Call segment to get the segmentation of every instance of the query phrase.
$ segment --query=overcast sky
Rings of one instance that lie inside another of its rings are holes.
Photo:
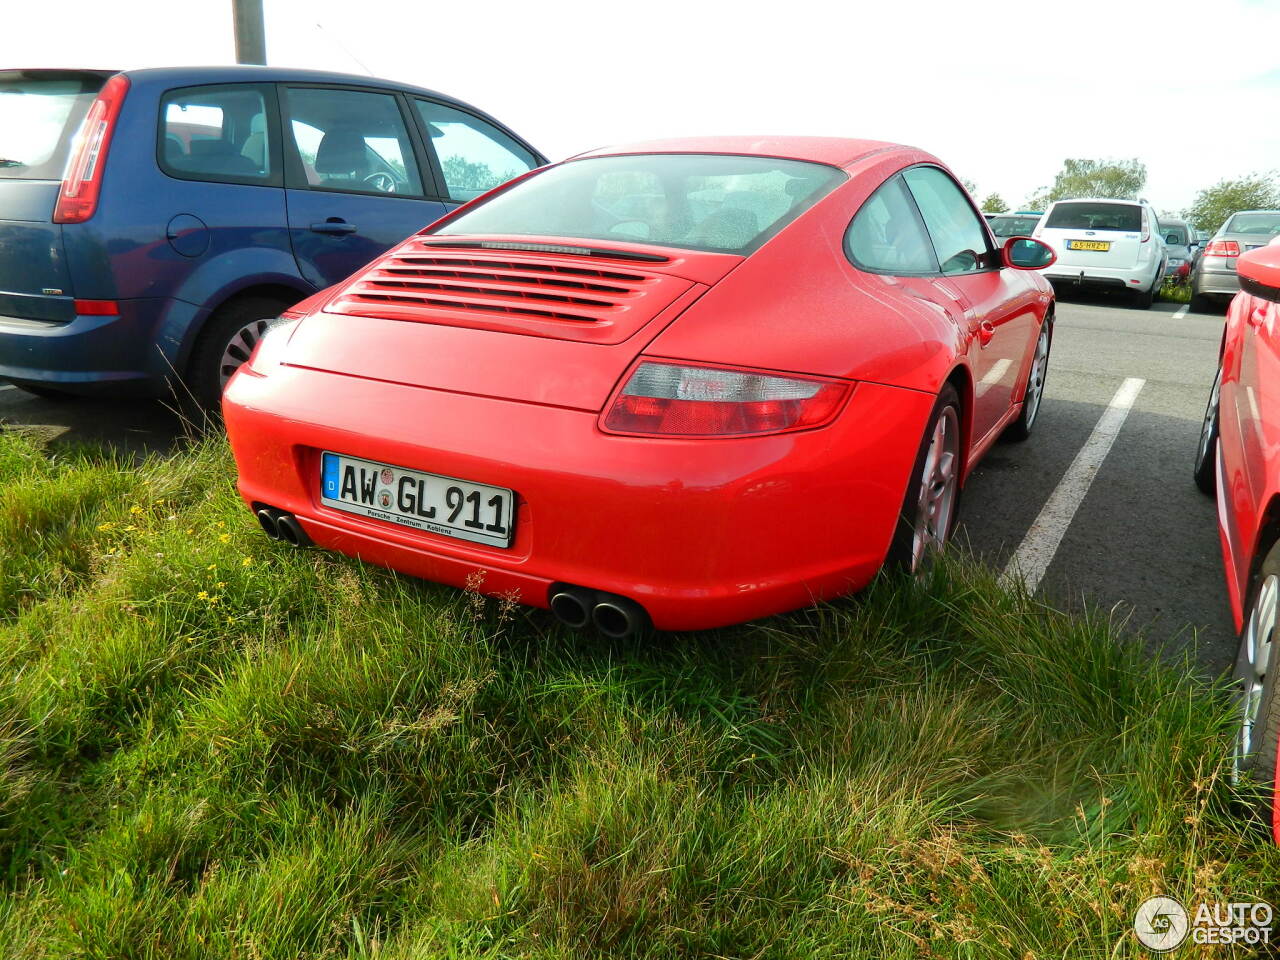
[[[1148,166],[1147,198],[1164,211],[1182,210],[1200,189],[1223,178],[1280,167],[1280,54],[1280,0],[1078,0],[1070,4],[1040,0],[901,0],[885,3],[778,0],[774,3],[565,0],[430,3],[423,0],[265,0],[270,63],[373,74],[448,92],[497,115],[555,160],[595,146],[672,135],[786,133],[862,137],[908,143],[933,152],[985,194],[996,190],[1014,207],[1055,175],[1065,157],[1139,158]],[[48,0],[40,4],[8,4],[0,46],[6,65],[126,67],[235,62],[230,0]]]

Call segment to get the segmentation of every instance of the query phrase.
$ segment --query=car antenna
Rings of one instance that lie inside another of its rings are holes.
[[[321,23],[315,22],[316,28],[332,41],[358,65],[370,77],[374,76],[373,72],[337,37],[325,29]]]

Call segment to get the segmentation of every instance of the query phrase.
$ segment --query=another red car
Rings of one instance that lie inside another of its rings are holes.
[[[1052,289],[1036,270],[1053,260],[1049,247],[1021,237],[997,247],[978,210],[950,172],[926,152],[886,143],[826,138],[719,138],[663,142],[598,151],[531,173],[468,204],[401,244],[359,274],[294,309],[227,387],[223,407],[244,496],[270,535],[333,549],[427,579],[509,595],[616,638],[649,623],[666,630],[709,628],[780,612],[863,587],[888,560],[912,570],[952,533],[960,486],[980,455],[1003,433],[1025,438],[1039,411],[1052,335]]]
[[[1197,452],[1195,478],[1202,490],[1217,496],[1220,532],[1229,596],[1237,630],[1242,630],[1235,674],[1240,708],[1234,752],[1235,776],[1252,778],[1265,788],[1266,808],[1263,812],[1280,843],[1280,787],[1276,775],[1280,737],[1280,670],[1272,669],[1280,603],[1280,245],[1273,244],[1242,254],[1236,262],[1241,291],[1232,301],[1225,328],[1219,369],[1212,387]]]

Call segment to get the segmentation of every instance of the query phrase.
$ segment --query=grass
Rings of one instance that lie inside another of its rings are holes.
[[[1261,831],[1242,823],[1224,770],[1226,702],[1186,661],[1152,661],[1097,612],[1073,618],[999,587],[990,572],[960,559],[939,566],[926,584],[885,578],[856,599],[736,629],[616,645],[563,631],[539,614],[266,541],[233,493],[231,459],[215,442],[135,468],[91,452],[52,455],[21,435],[0,433],[0,753],[0,956],[14,958],[712,958],[1110,958],[1143,956],[1129,930],[1135,904],[1158,891],[1187,901],[1277,899],[1280,858]]]
[[[1182,304],[1189,304],[1192,296],[1190,283],[1176,284],[1170,281],[1166,280],[1158,294],[1157,300]]]

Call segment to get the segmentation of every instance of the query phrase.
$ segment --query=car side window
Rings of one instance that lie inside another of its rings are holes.
[[[178,178],[243,183],[267,183],[273,179],[272,156],[279,152],[272,149],[269,140],[266,99],[262,88],[249,85],[224,85],[186,88],[167,92],[161,100],[158,154],[161,167],[165,172]]]
[[[935,274],[940,270],[929,237],[914,203],[909,196],[900,176],[895,175],[872,194],[863,204],[854,217],[846,233],[845,242],[846,254],[857,267],[866,271],[896,275]]]
[[[285,88],[286,140],[295,151],[306,183],[299,186],[355,193],[423,196],[422,183],[407,124],[394,94],[331,88]]]
[[[415,104],[430,143],[438,159],[450,200],[465,202],[539,165],[537,159],[509,135],[477,117],[445,105],[422,99],[415,99]]]
[[[902,175],[914,198],[930,235],[943,275],[959,274],[983,270],[995,265],[995,258],[988,244],[986,229],[959,186],[943,171],[935,167],[922,166],[906,170]]]

